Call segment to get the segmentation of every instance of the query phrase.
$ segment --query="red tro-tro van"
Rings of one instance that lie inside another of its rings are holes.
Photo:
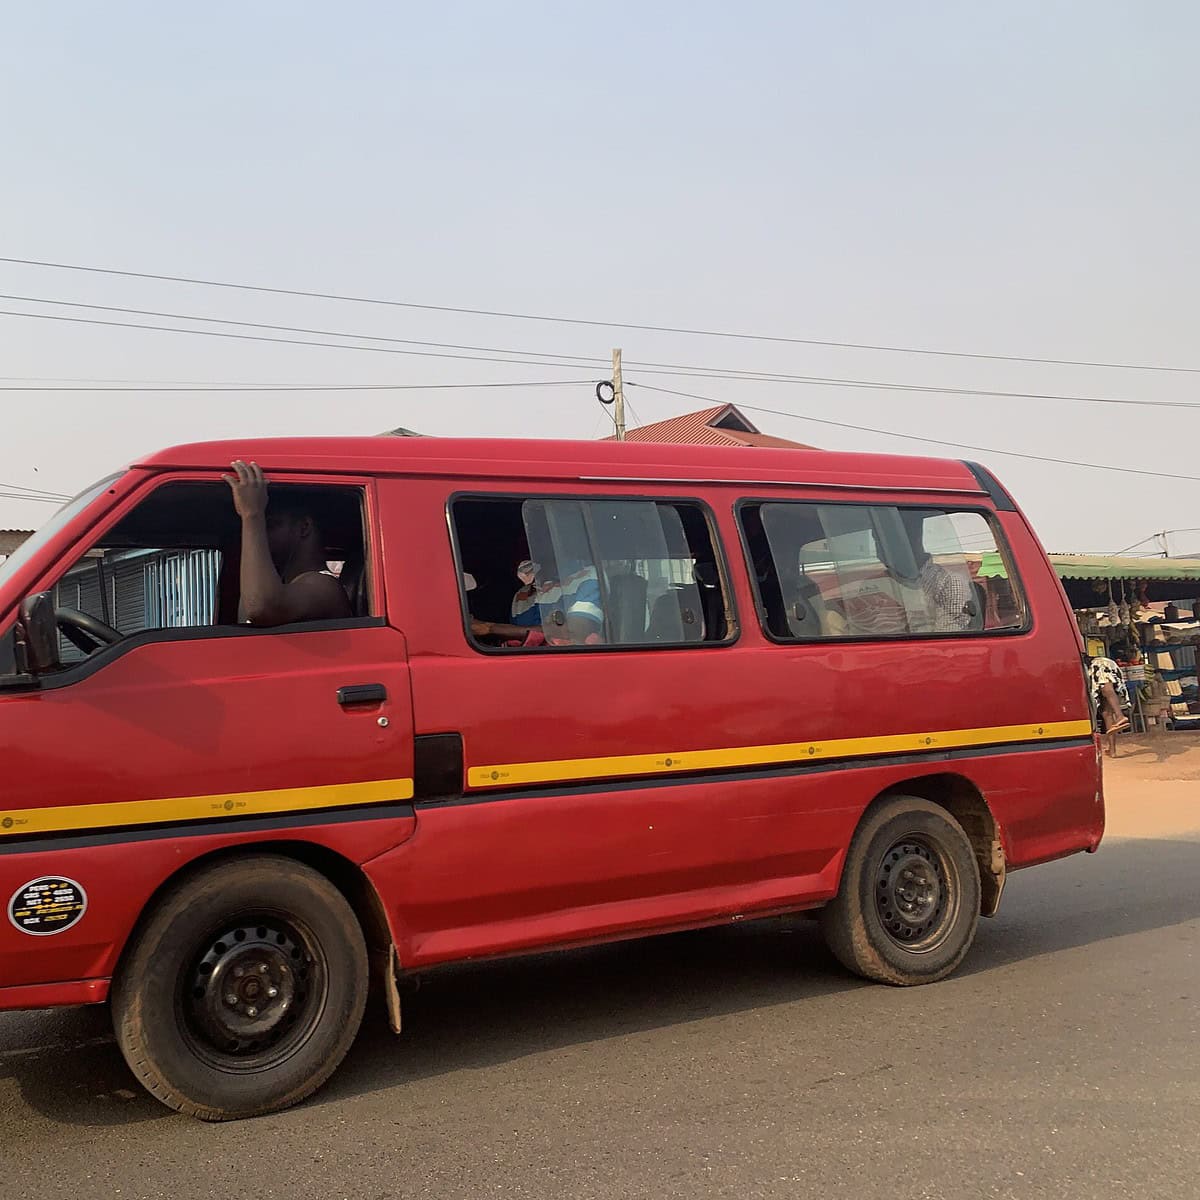
[[[995,913],[1009,871],[1098,847],[1104,804],[1078,634],[1064,594],[1025,518],[987,470],[960,462],[809,451],[665,445],[373,438],[213,443],[165,450],[97,484],[65,507],[0,569],[0,902],[0,1009],[109,1002],[121,1051],[146,1087],[169,1106],[211,1120],[265,1113],[302,1100],[329,1078],[357,1033],[373,971],[398,1029],[400,976],[449,963],[813,909],[839,962],[867,978],[902,985],[941,980],[964,959],[981,916]],[[345,618],[264,628],[239,623],[239,524],[223,474],[233,458],[257,461],[269,477],[272,501],[304,502],[348,602]]]

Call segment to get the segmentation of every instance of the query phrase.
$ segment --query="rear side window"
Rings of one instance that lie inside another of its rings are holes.
[[[472,640],[481,647],[539,649],[548,647],[675,646],[725,641],[732,629],[723,574],[705,510],[700,504],[637,499],[499,498],[468,497],[453,502],[452,516]]]
[[[776,640],[862,639],[980,634],[1024,629],[1027,623],[1023,597],[1008,555],[988,515],[978,510],[953,510],[903,506],[765,502],[740,505],[739,514],[765,631]]]

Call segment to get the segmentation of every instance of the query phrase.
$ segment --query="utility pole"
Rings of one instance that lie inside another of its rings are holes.
[[[612,380],[614,412],[614,421],[617,441],[624,441],[626,436],[625,405],[623,391],[621,358],[622,352],[620,348],[613,348],[612,353]]]
[[[1164,530],[1158,535],[1161,540],[1164,558],[1170,558],[1168,535],[1170,531]]]

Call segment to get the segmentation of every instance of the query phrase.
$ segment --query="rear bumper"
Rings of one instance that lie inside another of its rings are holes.
[[[102,1003],[108,999],[111,979],[103,978],[44,984],[34,984],[0,988],[0,1010],[36,1009],[85,1005]]]

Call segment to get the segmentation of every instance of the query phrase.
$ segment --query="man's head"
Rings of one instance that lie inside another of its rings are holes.
[[[281,574],[295,568],[316,569],[325,559],[324,539],[309,502],[304,495],[285,491],[276,492],[272,489],[265,518],[268,542],[273,564]]]

